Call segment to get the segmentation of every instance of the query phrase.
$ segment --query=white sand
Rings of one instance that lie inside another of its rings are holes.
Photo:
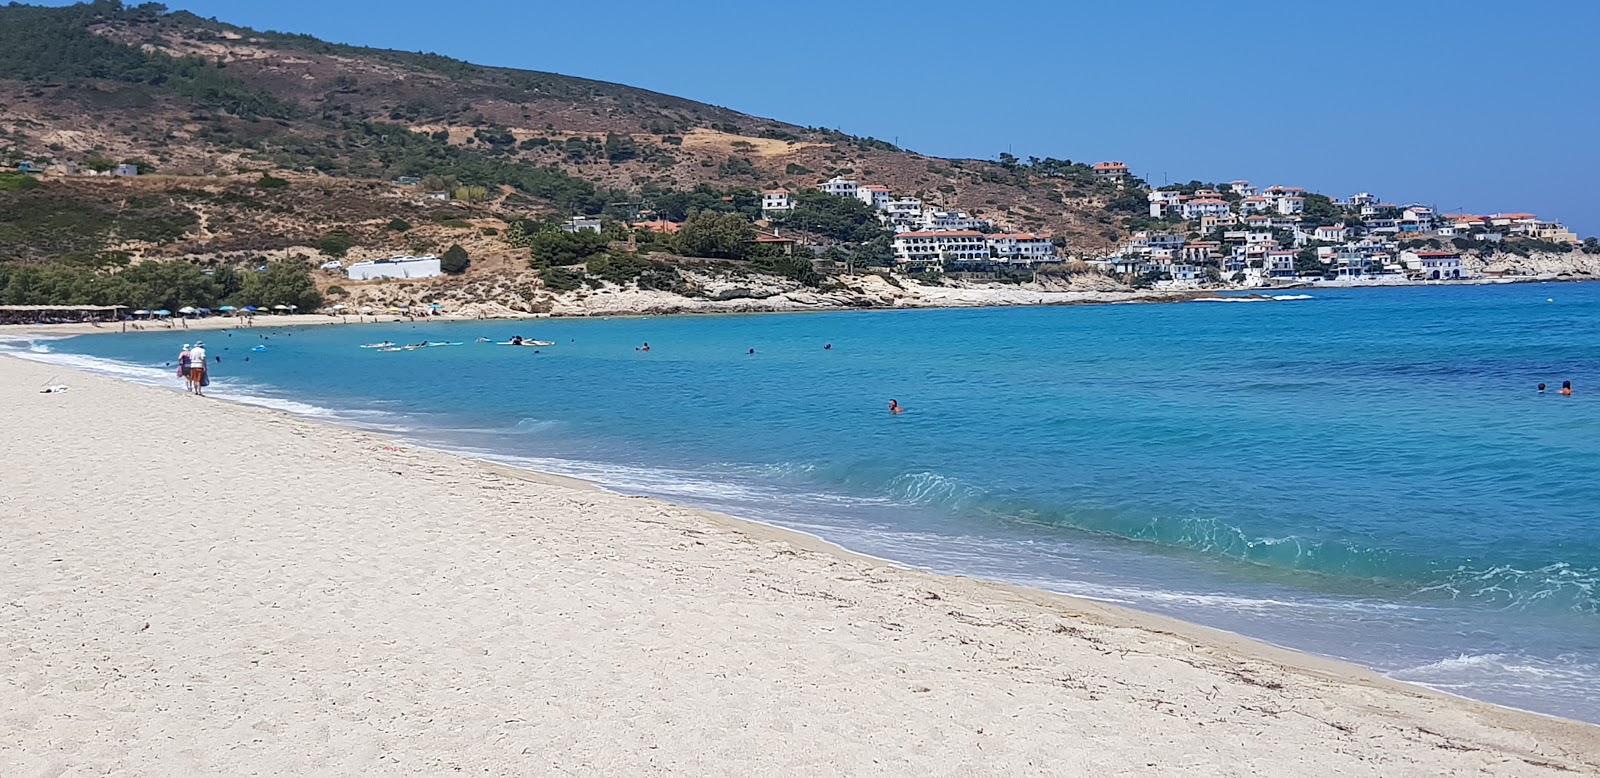
[[[1165,619],[1028,590],[896,568],[779,530],[442,454],[266,411],[0,357],[0,776],[243,774],[975,775],[1065,774],[1278,775],[1565,775],[1600,772],[1600,728],[1498,708],[1388,681],[1367,672]],[[71,387],[65,394],[36,393],[51,376]]]

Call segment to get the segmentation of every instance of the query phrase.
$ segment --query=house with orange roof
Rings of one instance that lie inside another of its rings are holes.
[[[1095,163],[1092,168],[1094,176],[1101,179],[1119,181],[1131,175],[1129,167],[1121,161],[1108,161]]]
[[[942,268],[948,263],[973,262],[988,262],[993,257],[985,234],[975,230],[929,230],[896,234],[893,243],[893,252],[897,263],[910,269],[925,269]]]
[[[1260,195],[1250,195],[1242,198],[1239,203],[1240,212],[1246,215],[1266,213],[1273,208],[1267,197]]]

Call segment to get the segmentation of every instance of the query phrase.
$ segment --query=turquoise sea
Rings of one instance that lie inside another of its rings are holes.
[[[395,433],[415,442],[594,480],[621,492],[655,495],[813,533],[858,551],[940,571],[1000,579],[1129,605],[1364,664],[1394,677],[1509,705],[1600,722],[1600,283],[1308,291],[1308,299],[1029,308],[378,325],[205,333],[216,368],[212,394]],[[33,344],[30,356],[165,385],[185,332],[91,336]],[[461,341],[465,345],[387,354],[358,346],[381,341]],[[474,343],[518,334],[559,343],[536,350]],[[1561,380],[1574,381],[1575,397],[1556,395]],[[885,412],[892,397],[908,410],[897,417]]]

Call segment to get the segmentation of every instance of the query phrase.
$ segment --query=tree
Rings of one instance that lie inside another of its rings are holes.
[[[685,253],[690,256],[735,259],[742,259],[746,257],[755,234],[753,226],[743,216],[736,214],[724,214],[702,211],[690,216],[681,229],[679,235]]]
[[[270,307],[278,305],[291,305],[300,310],[311,310],[321,306],[323,299],[312,278],[310,266],[302,261],[286,260],[269,264],[266,270],[246,273],[240,291],[230,302],[238,306],[249,305],[260,307]]]
[[[330,256],[339,257],[345,256],[349,249],[355,245],[355,239],[345,229],[336,229],[326,235],[317,242],[316,247],[322,252]]]
[[[453,244],[441,255],[441,269],[444,273],[452,275],[459,275],[467,271],[470,265],[470,259],[468,253],[458,244]]]
[[[548,228],[533,235],[529,240],[531,265],[536,268],[558,267],[581,264],[593,255],[604,252],[610,243],[604,235],[590,231],[565,232],[558,229]]]

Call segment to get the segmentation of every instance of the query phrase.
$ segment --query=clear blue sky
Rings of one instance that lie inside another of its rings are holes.
[[[929,155],[992,158],[1000,152],[1085,160],[1121,159],[1150,182],[1247,178],[1260,184],[1298,185],[1337,196],[1368,190],[1389,201],[1431,203],[1446,211],[1529,211],[1565,221],[1583,235],[1600,234],[1600,44],[1600,2],[1585,0],[1282,3],[927,1],[605,2],[482,0],[170,0],[167,5],[257,28],[308,33],[333,41],[439,53],[485,64],[551,71],[638,86],[800,124],[876,136]]]

